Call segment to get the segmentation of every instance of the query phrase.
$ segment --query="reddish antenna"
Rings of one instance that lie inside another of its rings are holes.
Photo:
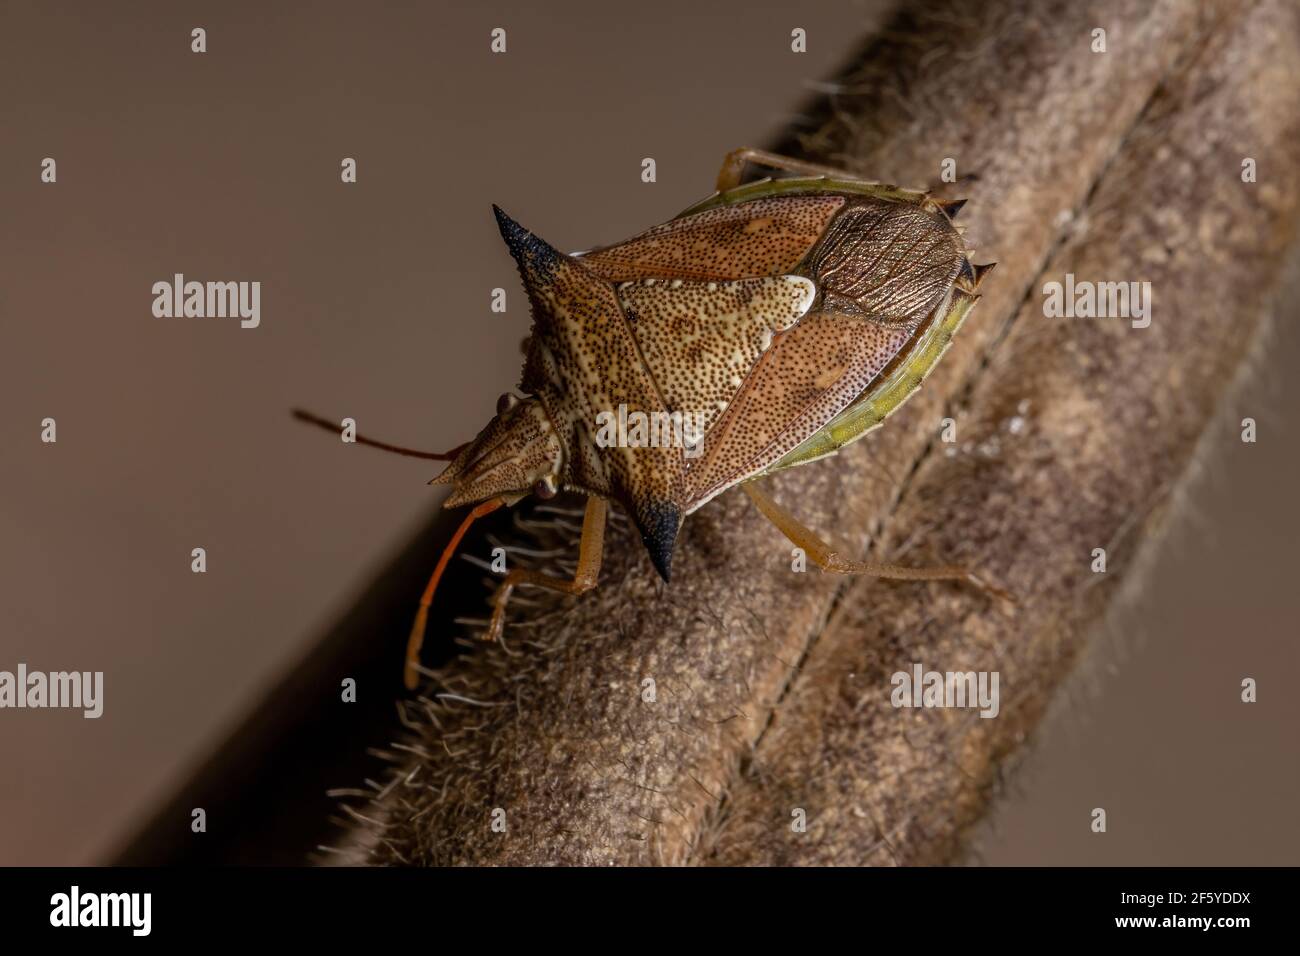
[[[408,642],[404,674],[404,683],[408,690],[414,690],[418,683],[419,656],[426,628],[428,611],[441,577],[455,550],[473,522],[479,518],[496,510],[505,504],[504,499],[496,498],[478,504],[465,517],[445,548],[420,601],[417,613]]]
[[[426,452],[366,438],[358,434],[354,442],[405,456],[430,460],[447,461],[453,460],[469,445],[468,441],[444,453]],[[292,409],[294,419],[319,426],[338,435],[340,427],[337,423],[301,409]]]

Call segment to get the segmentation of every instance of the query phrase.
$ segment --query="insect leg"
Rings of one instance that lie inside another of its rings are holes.
[[[743,488],[762,514],[778,528],[791,542],[804,551],[810,560],[827,572],[859,575],[902,580],[957,580],[969,583],[991,595],[1015,603],[1010,594],[988,582],[972,570],[957,566],[944,566],[920,568],[855,561],[843,558],[816,534],[779,505],[757,485],[756,481],[744,483]]]
[[[517,569],[509,572],[493,596],[493,613],[485,639],[498,640],[503,632],[506,608],[512,592],[517,585],[530,585],[575,595],[584,593],[596,586],[602,560],[607,510],[607,502],[602,498],[590,496],[587,502],[579,545],[578,565],[573,580],[568,580],[526,569]]]
[[[724,159],[718,175],[716,188],[720,193],[740,186],[745,166],[750,163],[812,176],[827,176],[843,179],[858,179],[862,178],[841,169],[796,159],[750,147],[741,147],[728,154]]]

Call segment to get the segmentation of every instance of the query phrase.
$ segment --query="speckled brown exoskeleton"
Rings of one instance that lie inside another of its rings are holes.
[[[839,171],[748,148],[729,153],[718,176],[717,193],[664,223],[626,241],[576,254],[561,253],[494,207],[500,229],[527,289],[533,320],[519,392],[501,396],[496,415],[474,440],[446,454],[421,453],[358,438],[393,451],[451,461],[434,482],[453,486],[445,507],[474,506],[452,538],[421,599],[409,644],[406,681],[413,688],[428,607],[449,558],[473,519],[532,494],[548,499],[564,488],[588,495],[576,573],[571,581],[526,569],[511,570],[496,590],[488,638],[500,636],[509,595],[520,584],[579,594],[597,586],[608,501],[616,501],[633,518],[657,573],[669,581],[674,548],[684,518],[732,486],[741,485],[761,512],[825,571],[907,579],[965,579],[998,594],[969,570],[956,567],[909,568],[847,560],[764,493],[754,479],[830,455],[880,424],[922,384],[978,298],[977,289],[992,265],[973,266],[954,218],[964,201],[939,201],[928,194],[859,180]],[[674,413],[695,428],[661,433],[685,438],[681,441],[609,440],[602,427],[616,413],[667,423]],[[799,177],[739,184],[750,161],[789,171]],[[335,429],[333,424],[300,412],[298,416]]]

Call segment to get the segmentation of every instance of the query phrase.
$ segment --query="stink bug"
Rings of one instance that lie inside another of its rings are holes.
[[[408,647],[406,684],[414,688],[428,606],[450,557],[473,519],[532,494],[548,499],[564,488],[588,495],[576,573],[571,581],[520,568],[509,572],[495,593],[488,638],[500,636],[509,595],[520,584],[579,594],[597,586],[608,500],[617,501],[633,518],[657,572],[668,582],[676,539],[685,517],[734,485],[742,485],[760,511],[825,571],[907,579],[965,579],[1001,595],[963,567],[907,568],[846,560],[763,492],[754,479],[826,457],[876,427],[920,386],[977,300],[977,289],[992,265],[973,266],[953,219],[962,205],[753,149],[729,153],[718,176],[717,193],[668,221],[626,241],[571,255],[559,252],[494,206],[497,222],[529,295],[533,321],[520,392],[501,396],[496,415],[474,440],[446,454],[427,454],[358,439],[397,452],[451,461],[434,482],[453,486],[445,507],[474,506],[453,536],[422,596]],[[694,423],[690,442],[602,441],[599,422],[616,412],[645,421]],[[795,173],[798,177],[739,184],[750,161]],[[333,429],[333,423],[299,412],[298,416]]]

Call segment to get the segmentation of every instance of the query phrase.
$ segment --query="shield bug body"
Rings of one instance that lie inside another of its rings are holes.
[[[668,581],[676,539],[685,517],[730,487],[742,484],[761,512],[826,571],[917,579],[964,578],[988,587],[962,568],[904,568],[845,560],[760,490],[753,479],[832,454],[878,425],[921,384],[978,298],[977,289],[991,265],[973,267],[953,218],[962,204],[887,185],[864,182],[830,169],[745,148],[727,156],[714,196],[632,239],[579,254],[562,254],[496,208],[497,221],[529,294],[533,323],[520,390],[524,396],[502,395],[497,414],[473,441],[448,455],[452,462],[435,481],[453,485],[445,506],[476,505],[447,548],[421,601],[409,648],[407,682],[412,687],[429,601],[450,555],[472,519],[532,493],[547,498],[564,488],[588,495],[576,577],[570,581],[523,569],[511,571],[497,590],[488,637],[500,635],[509,593],[524,583],[578,594],[596,586],[608,500],[618,501],[636,523],[657,572]],[[803,176],[738,184],[749,161],[784,169]]]

